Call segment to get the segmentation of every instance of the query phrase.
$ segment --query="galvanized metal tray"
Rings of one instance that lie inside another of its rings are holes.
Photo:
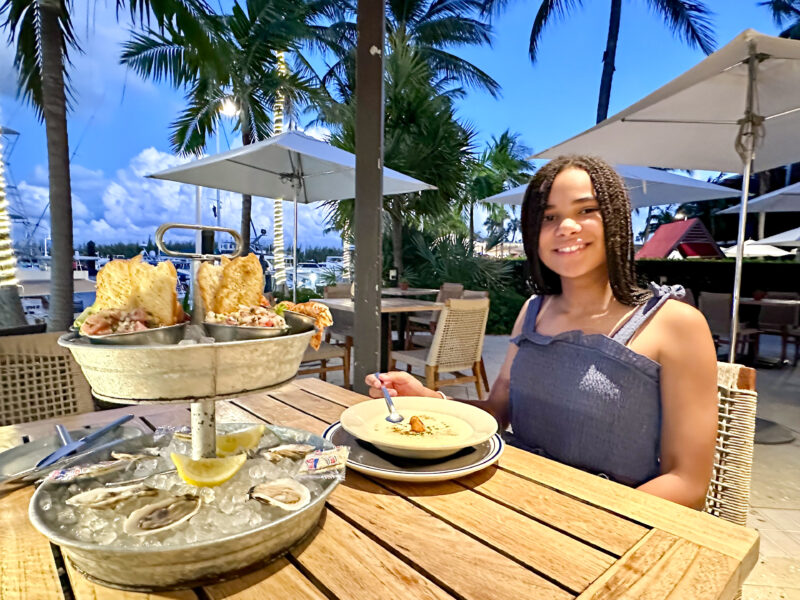
[[[256,564],[264,564],[279,557],[311,533],[324,508],[326,499],[339,483],[335,478],[322,481],[322,492],[305,507],[268,523],[263,523],[243,533],[222,535],[218,539],[177,546],[133,548],[79,541],[62,532],[45,515],[39,500],[46,494],[53,503],[58,496],[54,488],[62,484],[46,481],[35,491],[29,506],[29,517],[33,525],[53,543],[59,546],[66,557],[88,578],[105,586],[139,592],[152,592],[195,587],[212,581],[217,582],[240,575],[242,570]],[[332,444],[321,437],[305,431],[291,428],[268,425],[268,429],[283,442],[306,443],[320,449],[333,448]],[[126,442],[115,449],[131,452],[153,445],[153,433]],[[109,450],[88,455],[86,463],[108,460]],[[226,426],[238,427],[246,424],[220,424],[221,430]]]

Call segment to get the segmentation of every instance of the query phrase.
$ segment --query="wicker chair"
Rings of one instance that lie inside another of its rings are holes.
[[[480,362],[486,324],[489,311],[489,298],[468,300],[458,299],[449,299],[439,318],[430,349],[423,349],[393,352],[390,362],[390,369],[394,369],[397,362],[405,363],[409,373],[415,365],[424,368],[425,372],[426,385],[433,390],[449,385],[474,382],[479,399],[483,400],[483,389],[481,383]],[[440,378],[441,373],[456,373],[457,377],[444,379]],[[472,369],[472,375],[464,375],[458,372],[467,369]]]
[[[405,337],[405,349],[410,350],[412,346],[411,341],[414,332],[434,333],[438,319],[440,318],[440,313],[436,311],[430,311],[428,312],[420,312],[408,317],[406,322]],[[464,288],[462,284],[454,283],[443,283],[440,288],[436,298],[436,303],[445,303],[448,299],[461,298]]]
[[[8,425],[85,412],[91,412],[94,408],[90,387],[69,351],[56,344],[60,333],[42,333],[38,334],[0,337],[0,425]]]
[[[327,381],[327,373],[337,371],[343,371],[344,388],[349,389],[350,385],[350,361],[352,345],[352,339],[348,336],[343,344],[335,344],[327,342],[322,342],[319,349],[315,350],[309,346],[305,352],[297,375],[303,375],[318,374],[323,381]],[[340,361],[331,365],[328,361],[334,359],[340,359]]]
[[[740,525],[745,525],[749,506],[757,398],[755,387],[756,373],[754,369],[735,364],[718,362],[718,427],[714,467],[706,498],[705,512]]]

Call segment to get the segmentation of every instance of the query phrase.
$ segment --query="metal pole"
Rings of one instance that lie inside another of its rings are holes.
[[[738,322],[741,287],[743,257],[750,179],[754,158],[755,149],[756,125],[753,120],[754,97],[758,63],[755,48],[751,43],[748,65],[748,86],[746,100],[745,119],[751,123],[750,129],[745,135],[745,153],[742,157],[744,169],[738,231],[732,308],[731,313],[729,363],[735,362],[738,331]]]
[[[220,201],[220,190],[221,189],[217,188],[216,193],[216,222],[217,228],[221,226]],[[218,154],[220,153],[219,132],[217,132],[216,139],[216,153]]]
[[[294,224],[293,247],[293,302],[297,303],[297,296],[298,278],[297,271],[298,267],[297,260],[297,248],[298,226],[298,211],[297,190],[295,185],[294,198]]]
[[[758,214],[758,230],[757,239],[762,240],[765,236],[765,221],[766,213],[762,212]]]
[[[215,404],[214,400],[202,400],[191,403],[192,459],[197,460],[203,458],[211,458],[216,457],[216,438],[215,415]]]
[[[384,75],[383,58],[385,27],[385,0],[359,0],[357,21],[356,90],[356,179],[354,235],[356,241],[355,264],[355,309],[354,390],[366,394],[365,376],[378,370],[380,364],[381,318],[380,314],[382,253],[383,141],[384,117]]]

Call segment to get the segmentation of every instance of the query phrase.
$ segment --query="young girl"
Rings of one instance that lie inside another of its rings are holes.
[[[654,286],[646,291],[636,285],[629,199],[622,179],[606,162],[589,156],[564,156],[550,162],[538,171],[527,188],[522,208],[523,239],[536,295],[529,299],[518,316],[504,364],[486,402],[476,403],[496,417],[502,429],[512,425],[511,443],[547,457],[691,507],[702,508],[712,469],[717,419],[716,354],[706,319],[694,308],[672,298],[681,298],[684,289]],[[381,398],[381,381],[393,395],[440,397],[406,372],[392,372],[366,378],[371,397]]]

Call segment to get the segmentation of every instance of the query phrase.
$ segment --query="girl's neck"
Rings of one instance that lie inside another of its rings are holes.
[[[615,300],[610,284],[605,264],[603,267],[577,278],[561,278],[562,292],[559,299],[559,303],[563,312],[570,313],[596,314],[606,312],[614,304]]]

